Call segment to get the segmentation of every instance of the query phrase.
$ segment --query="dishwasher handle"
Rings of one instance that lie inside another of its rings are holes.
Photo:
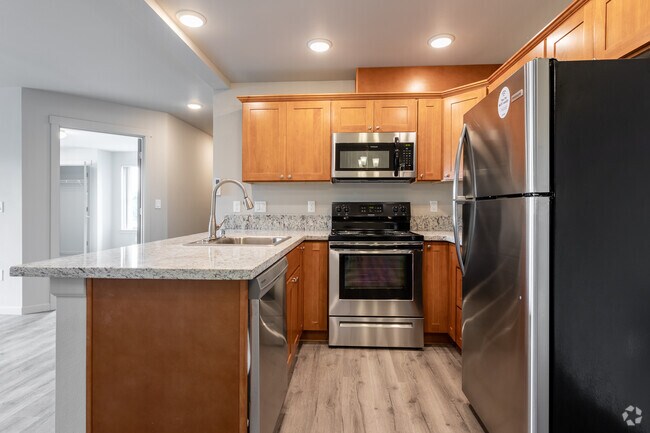
[[[285,256],[283,258],[270,267],[265,271],[249,282],[249,299],[261,299],[273,286],[276,281],[280,278],[285,278],[288,267],[288,262]]]

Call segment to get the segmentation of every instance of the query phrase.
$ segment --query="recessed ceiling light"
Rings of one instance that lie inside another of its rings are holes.
[[[188,103],[187,106],[189,109],[194,110],[199,110],[203,107],[201,104],[197,103]]]
[[[309,41],[307,45],[312,51],[320,53],[328,51],[332,46],[332,42],[326,39],[314,39]]]
[[[449,46],[455,39],[454,35],[448,34],[441,34],[434,36],[428,40],[428,44],[433,48],[443,48]]]
[[[60,129],[59,137],[60,139],[64,139],[67,138],[68,134],[64,129]]]
[[[205,24],[207,20],[204,16],[197,12],[189,10],[182,10],[178,11],[176,15],[179,21],[184,25],[188,27],[196,28],[201,27]]]

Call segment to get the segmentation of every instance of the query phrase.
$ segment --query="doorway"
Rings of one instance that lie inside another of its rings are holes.
[[[142,181],[142,139],[137,137],[88,131],[68,128],[59,128],[60,151],[59,156],[59,211],[59,256],[65,256],[98,251],[126,246],[142,242]]]

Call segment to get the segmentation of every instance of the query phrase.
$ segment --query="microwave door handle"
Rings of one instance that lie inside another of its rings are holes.
[[[400,164],[400,157],[398,145],[399,141],[399,137],[395,137],[394,142],[394,155],[393,159],[394,171],[394,175],[395,177],[399,176]]]

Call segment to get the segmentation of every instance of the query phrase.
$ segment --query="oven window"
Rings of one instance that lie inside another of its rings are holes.
[[[345,170],[355,170],[359,171],[370,170],[391,170],[391,152],[387,150],[341,150],[339,156],[339,167],[336,169]]]
[[[364,299],[369,300],[376,299],[380,300],[386,299],[409,300],[413,298],[412,287],[412,254],[373,254],[369,255],[357,254],[341,254],[340,259],[340,276],[339,299]]]

